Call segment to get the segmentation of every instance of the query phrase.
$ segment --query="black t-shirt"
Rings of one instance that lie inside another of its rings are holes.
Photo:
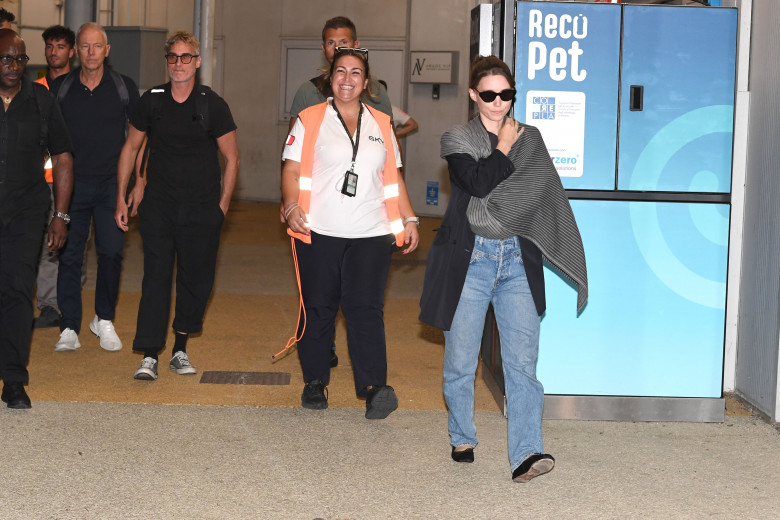
[[[21,90],[13,99],[7,111],[0,110],[0,218],[5,222],[23,210],[34,207],[43,212],[48,205],[50,194],[44,175],[44,151],[41,145],[41,117],[34,89],[45,89],[42,85],[31,83],[23,78]],[[62,115],[56,102],[46,91],[43,95],[51,101],[43,109],[49,111],[46,115],[48,132],[44,143],[52,156],[71,151],[71,145]]]
[[[225,101],[210,89],[206,89],[208,113],[208,133],[199,118],[196,96],[201,95],[197,86],[184,103],[177,103],[170,94],[170,83],[162,86],[151,89],[142,96],[130,119],[130,123],[137,129],[148,134],[150,151],[147,169],[147,181],[145,197],[177,202],[202,202],[219,200],[221,193],[221,170],[216,139],[236,129],[229,107]]]
[[[139,98],[138,89],[131,78],[121,75],[129,94],[128,107],[124,106],[114,81],[110,75],[109,69],[105,67],[100,83],[91,92],[80,80],[80,67],[66,75],[61,75],[50,84],[51,91],[56,97],[62,84],[69,75],[76,75],[60,105],[73,144],[74,174],[77,178],[105,179],[116,175],[119,155],[124,144],[126,134],[127,114],[131,114]]]

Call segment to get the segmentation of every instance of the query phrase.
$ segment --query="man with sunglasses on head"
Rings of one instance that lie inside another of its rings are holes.
[[[117,188],[117,163],[126,135],[128,118],[139,98],[138,90],[133,80],[112,70],[106,63],[110,50],[105,30],[98,24],[90,22],[79,27],[76,39],[80,67],[52,82],[51,90],[57,97],[72,140],[74,152],[74,185],[69,239],[60,255],[57,290],[58,305],[62,314],[60,325],[61,334],[54,351],[71,351],[80,348],[79,334],[82,323],[81,272],[84,249],[88,236],[90,225],[93,221],[98,264],[95,294],[95,315],[88,327],[99,338],[100,346],[107,351],[121,351],[122,344],[113,326],[117,302],[124,243],[124,233],[116,227],[114,220]]]
[[[47,150],[52,156],[55,200],[55,212],[48,225],[48,251],[55,251],[64,245],[67,235],[68,209],[73,183],[71,145],[61,113],[54,99],[43,86],[28,81],[24,76],[26,65],[29,60],[24,41],[11,29],[0,29],[0,96],[3,110],[0,115],[0,302],[0,376],[3,380],[2,400],[9,408],[28,409],[32,405],[24,387],[30,378],[26,366],[29,358],[33,312],[32,297],[40,246],[40,233],[45,228],[50,195],[44,176],[44,156]]]
[[[128,206],[141,204],[138,210],[144,255],[144,274],[133,350],[143,354],[141,366],[134,374],[134,379],[154,381],[158,376],[158,353],[164,349],[168,332],[173,271],[176,264],[176,303],[173,325],[175,336],[169,368],[181,376],[197,374],[186,353],[187,336],[202,331],[204,313],[213,286],[221,228],[228,210],[239,167],[236,127],[227,103],[209,88],[196,83],[197,70],[201,63],[198,40],[188,32],[180,31],[170,36],[165,46],[165,56],[170,82],[146,91],[131,116],[128,137],[119,159],[115,222],[122,231],[128,231]],[[144,181],[137,183],[126,203],[126,190],[140,149],[147,135],[150,151]],[[224,175],[219,161],[220,151],[225,159]]]
[[[336,47],[344,47],[359,48],[355,25],[350,19],[342,16],[337,16],[326,21],[322,31],[322,49],[328,64],[332,63]],[[328,86],[324,73],[303,83],[298,89],[291,105],[290,114],[289,130],[291,131],[296,121],[298,114],[304,109],[327,101],[324,91]],[[371,91],[378,96],[374,99],[368,98],[367,103],[392,117],[392,106],[385,88],[376,80],[372,79]]]

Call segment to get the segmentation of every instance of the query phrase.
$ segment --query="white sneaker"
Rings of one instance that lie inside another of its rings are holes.
[[[77,333],[73,330],[68,327],[61,332],[59,341],[56,343],[54,348],[55,352],[69,351],[73,351],[77,349],[81,346],[80,342],[79,342]]]
[[[90,330],[100,338],[100,345],[104,350],[111,351],[118,351],[122,349],[122,343],[115,331],[114,327],[111,320],[99,320],[97,314],[90,323]]]

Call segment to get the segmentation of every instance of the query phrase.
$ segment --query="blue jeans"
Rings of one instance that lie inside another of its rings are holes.
[[[449,331],[445,331],[444,394],[449,410],[449,431],[452,445],[456,447],[464,445],[476,446],[477,440],[474,422],[474,382],[487,308],[491,302],[495,312],[500,337],[508,420],[508,452],[511,469],[516,469],[528,455],[542,452],[542,416],[544,393],[542,384],[536,379],[540,322],[527,281],[518,237],[501,240],[487,239],[477,235],[460,299]]]

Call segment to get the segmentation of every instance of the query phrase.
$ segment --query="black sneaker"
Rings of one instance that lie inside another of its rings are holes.
[[[336,347],[335,342],[334,342],[331,347],[330,367],[333,368],[338,366],[339,361],[338,357],[336,353]]]
[[[46,306],[41,309],[40,315],[33,320],[33,328],[50,328],[59,326],[61,317],[57,310],[50,306]]]
[[[31,409],[31,401],[24,388],[24,384],[20,382],[4,382],[1,396],[0,396],[3,402],[7,403],[8,408],[17,409]]]
[[[315,380],[305,384],[301,398],[302,407],[309,409],[320,410],[327,409],[328,407],[326,386],[320,380]]]
[[[398,400],[393,388],[391,386],[383,385],[381,386],[375,386],[368,391],[366,399],[366,410],[365,417],[368,419],[384,419],[394,410],[398,407]]]

